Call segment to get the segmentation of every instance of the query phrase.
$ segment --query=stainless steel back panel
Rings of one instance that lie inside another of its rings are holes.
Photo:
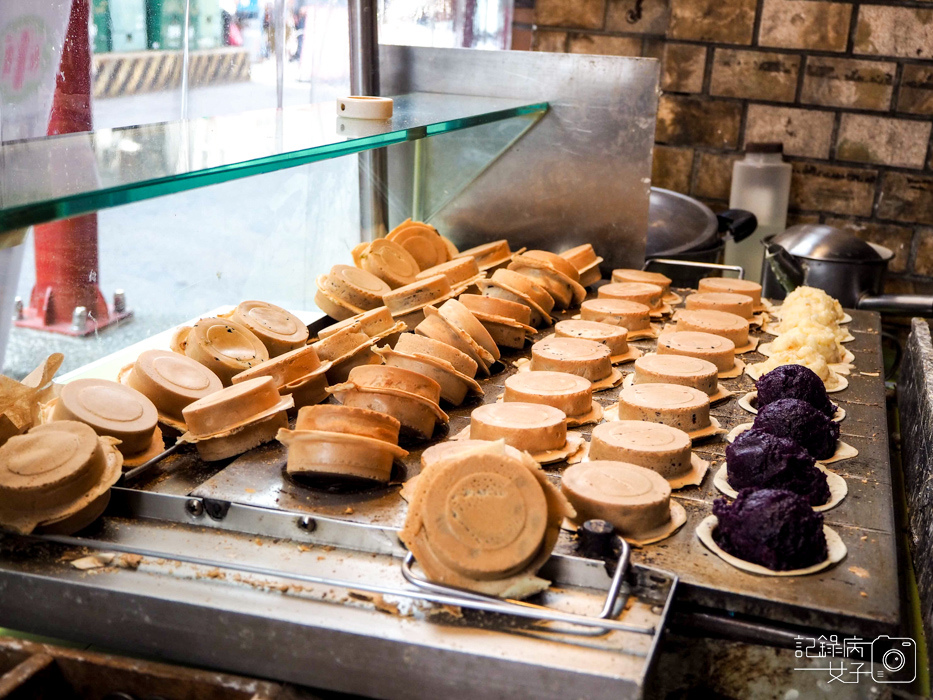
[[[461,49],[438,49],[385,45],[380,47],[381,94],[399,94],[411,91],[488,95],[538,99],[551,103],[546,116],[438,212],[427,212],[431,222],[462,249],[500,238],[508,238],[513,249],[523,246],[558,251],[590,241],[605,259],[605,268],[641,266],[644,260],[653,144],[657,107],[658,61],[650,59],[529,52],[495,52]],[[394,192],[409,178],[416,155],[414,146],[397,150],[406,154],[403,160],[390,153],[389,181]],[[422,179],[443,180],[444,171],[423,170]]]

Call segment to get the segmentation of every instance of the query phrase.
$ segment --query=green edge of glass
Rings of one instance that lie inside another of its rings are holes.
[[[146,180],[122,184],[46,199],[39,199],[20,205],[0,209],[0,235],[30,226],[94,212],[100,210],[281,170],[428,137],[531,114],[545,114],[550,104],[546,102],[538,102],[489,111],[464,117],[410,126],[400,129],[238,162],[200,169],[189,172]]]

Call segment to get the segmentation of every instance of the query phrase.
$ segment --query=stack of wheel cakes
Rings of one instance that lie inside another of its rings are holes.
[[[0,516],[20,530],[84,521],[101,502],[107,463],[149,458],[164,447],[161,430],[194,444],[205,461],[225,460],[274,438],[287,447],[286,473],[299,484],[310,488],[388,484],[401,473],[396,462],[446,432],[449,410],[485,393],[477,378],[495,376],[515,364],[517,371],[504,378],[500,399],[472,408],[469,426],[423,452],[421,475],[407,486],[408,514],[400,537],[413,553],[421,573],[434,582],[505,597],[525,597],[549,585],[536,574],[550,555],[562,526],[572,529],[591,518],[606,520],[630,542],[645,546],[671,536],[687,519],[672,493],[701,483],[710,465],[693,452],[694,443],[722,433],[709,405],[732,396],[719,382],[743,371],[739,356],[755,348],[749,326],[763,322],[760,288],[734,281],[708,281],[682,301],[662,274],[620,269],[586,301],[586,287],[600,282],[599,257],[588,243],[563,252],[512,249],[504,239],[461,252],[429,224],[407,220],[382,239],[355,247],[351,265],[336,265],[317,279],[316,303],[333,321],[312,338],[295,314],[266,302],[246,301],[222,317],[206,318],[175,333],[170,351],[148,350],[109,384],[69,384],[51,410],[51,426],[88,428],[96,436],[71,470],[90,474],[60,502],[42,501],[45,486],[11,478],[9,488],[0,481]],[[779,410],[759,401],[762,415],[736,446],[729,478],[742,488],[735,506],[716,506],[724,527],[710,529],[713,544],[728,555],[779,567],[799,564],[807,555],[747,546],[740,522],[756,523],[779,502],[796,514],[793,498],[820,502],[822,470],[806,459],[830,447],[784,443],[797,434]],[[35,489],[28,520],[11,506],[2,489]],[[812,294],[799,294],[780,323],[791,324],[794,306],[835,311]],[[123,413],[106,421],[86,408],[110,402]],[[760,499],[744,495],[749,485],[793,494]],[[749,466],[756,443],[768,457],[761,471]],[[560,464],[558,489],[543,472],[541,464]],[[658,337],[656,352],[645,352],[630,341]],[[611,390],[618,403],[605,406],[598,398]],[[593,425],[589,444],[575,427]],[[556,321],[551,334],[537,335]]]

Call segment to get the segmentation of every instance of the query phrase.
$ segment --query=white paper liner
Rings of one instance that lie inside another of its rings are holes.
[[[726,433],[716,417],[710,415],[710,425],[692,432],[686,431],[692,440],[697,440],[716,435]],[[619,420],[619,403],[616,402],[604,408],[603,419],[608,422]]]
[[[827,559],[815,565],[802,569],[783,571],[775,571],[763,566],[742,560],[722,550],[715,542],[712,535],[718,525],[718,518],[714,515],[710,515],[699,524],[696,530],[697,537],[708,549],[730,565],[746,572],[760,575],[782,577],[807,575],[821,571],[835,564],[844,559],[847,553],[847,548],[837,533],[827,525],[823,525],[824,535],[827,543],[828,555]]]
[[[835,453],[831,457],[817,460],[819,463],[828,464],[846,459],[853,458],[859,454],[857,448],[841,440],[837,440]],[[753,427],[753,423],[744,423],[736,426],[726,434],[725,440],[731,444],[740,434]]]
[[[830,376],[824,383],[827,393],[835,393],[843,390],[848,387],[848,380],[845,376],[841,375],[830,369]],[[761,367],[764,363],[750,364],[745,369],[745,373],[753,379],[757,381],[761,377],[762,373]]]
[[[754,390],[747,393],[738,400],[738,405],[749,413],[756,414],[758,413],[755,401],[756,402],[758,394],[757,390]],[[832,419],[836,422],[841,422],[846,416],[846,410],[837,404],[837,409]]]
[[[630,544],[637,547],[641,547],[656,543],[668,538],[674,534],[683,526],[687,519],[686,512],[682,505],[671,498],[670,505],[670,519],[664,524],[659,527],[641,534],[637,539],[630,536],[624,536],[625,540]],[[580,527],[571,520],[565,518],[561,528],[571,532],[576,532]]]
[[[726,371],[719,372],[717,376],[721,379],[726,379],[739,377],[746,368],[746,364],[740,358],[735,358],[733,368]]]
[[[673,478],[667,479],[672,490],[678,490],[690,486],[697,486],[701,485],[711,465],[709,461],[702,459],[698,454],[691,452],[691,470],[686,474]]]
[[[755,351],[759,346],[759,338],[755,337],[749,337],[749,341],[746,345],[736,348],[734,351],[736,355],[739,355]]]
[[[580,433],[568,430],[564,447],[556,450],[551,450],[533,453],[527,452],[534,460],[543,465],[566,460],[567,464],[574,464],[583,461],[587,454],[589,445]],[[470,440],[470,425],[448,439],[453,440]]]
[[[830,500],[820,506],[813,506],[813,511],[822,512],[832,509],[842,502],[848,492],[847,483],[843,477],[826,469],[820,462],[815,466],[826,475],[830,496]],[[735,499],[739,493],[728,483],[728,475],[727,464],[723,463],[714,476],[714,484],[719,491],[730,498]]]
[[[709,397],[710,404],[718,403],[729,398],[735,394],[735,392],[733,392],[721,384],[717,384],[717,392]],[[627,373],[622,384],[623,388],[628,388],[634,385],[634,380],[635,372]]]
[[[602,420],[604,411],[602,406],[593,399],[589,412],[576,416],[567,416],[567,423],[568,427],[578,427],[582,425],[599,423]],[[496,399],[497,403],[504,403],[504,393]]]
[[[622,372],[617,368],[613,367],[610,374],[605,378],[591,382],[593,393],[604,391],[619,386],[623,380],[624,376]],[[528,358],[520,358],[511,363],[516,367],[518,372],[527,372],[532,371],[530,367],[531,360]]]
[[[617,365],[627,363],[636,360],[644,354],[642,350],[633,346],[629,346],[628,350],[626,353],[619,355],[615,355],[610,358],[613,365]]]

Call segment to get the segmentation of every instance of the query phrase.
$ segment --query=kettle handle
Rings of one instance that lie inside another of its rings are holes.
[[[757,230],[758,222],[755,214],[749,211],[738,209],[731,209],[717,215],[717,219],[720,233],[726,233],[731,234],[733,240],[737,243],[749,237]]]
[[[765,241],[763,243],[766,249],[765,258],[778,280],[788,293],[805,282],[806,271],[805,266],[780,245]]]

